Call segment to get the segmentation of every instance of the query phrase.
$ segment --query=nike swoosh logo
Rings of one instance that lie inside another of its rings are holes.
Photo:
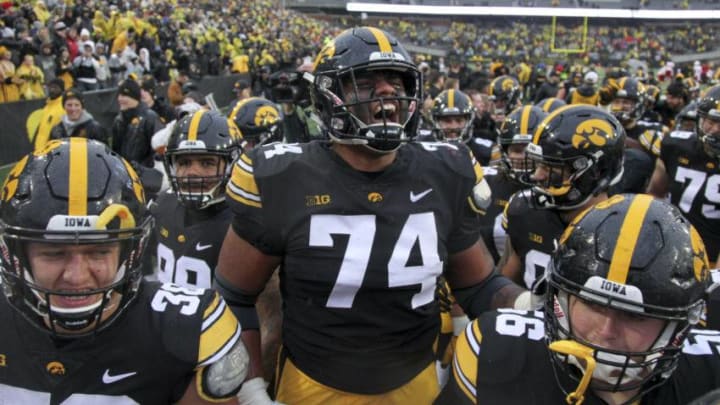
[[[424,191],[417,194],[416,194],[412,191],[410,191],[410,200],[413,204],[414,203],[418,201],[434,190],[431,188]]]
[[[107,384],[111,384],[116,382],[127,378],[133,376],[137,374],[137,372],[132,372],[121,374],[111,376],[109,373],[109,369],[106,369],[104,374],[102,378],[103,383]]]
[[[198,251],[202,251],[210,248],[211,246],[212,248],[212,244],[202,245],[199,241],[196,245],[196,250]]]

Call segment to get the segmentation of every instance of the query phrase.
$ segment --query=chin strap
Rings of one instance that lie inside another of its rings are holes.
[[[596,366],[596,362],[593,355],[594,351],[590,348],[572,340],[562,340],[553,342],[549,345],[549,349],[555,352],[575,357],[585,363],[585,367],[583,376],[574,392],[569,393],[566,397],[567,404],[572,405],[580,405],[584,402],[585,394],[593,375]]]

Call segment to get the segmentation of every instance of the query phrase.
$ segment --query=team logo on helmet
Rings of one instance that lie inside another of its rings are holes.
[[[279,119],[279,115],[277,109],[270,105],[263,105],[257,109],[254,120],[256,126],[266,126],[270,124],[276,123]]]
[[[608,139],[614,139],[615,135],[614,129],[612,125],[606,121],[601,119],[590,119],[584,121],[578,125],[572,138],[572,144],[575,149],[585,149],[592,145],[600,147],[604,146],[607,142]]]
[[[334,42],[330,42],[325,46],[317,56],[314,62],[313,67],[313,71],[316,71],[318,66],[322,63],[327,59],[332,58],[335,54],[335,46]]]
[[[507,78],[501,83],[501,87],[503,91],[510,91],[514,88],[515,84],[514,80],[510,79],[511,78]]]
[[[696,279],[699,281],[707,280],[708,276],[709,261],[702,240],[697,231],[694,227],[691,227],[690,232],[690,236],[693,253],[693,267]]]

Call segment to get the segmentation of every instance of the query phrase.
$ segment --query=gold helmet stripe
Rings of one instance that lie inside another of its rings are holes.
[[[619,82],[618,84],[618,88],[620,89],[624,89],[625,83],[627,81],[627,77],[622,77]]]
[[[88,181],[88,163],[87,140],[84,138],[72,137],[70,140],[69,156],[70,154],[68,185],[68,215],[75,216],[82,216],[87,215]]]
[[[199,125],[203,116],[208,110],[202,109],[196,112],[192,117],[189,127],[187,136],[189,141],[197,141],[197,134]]]
[[[528,132],[529,119],[532,107],[530,106],[525,106],[522,110],[521,116],[520,127],[520,134],[524,135],[529,133]]]
[[[649,195],[637,195],[632,202],[626,214],[619,234],[613,254],[607,279],[620,284],[625,284],[634,252],[638,241],[645,217],[654,198]]]
[[[546,112],[548,112],[549,109],[552,105],[554,101],[554,99],[553,98],[549,98],[543,103],[542,110]]]
[[[372,27],[366,27],[373,35],[378,43],[379,48],[380,52],[385,53],[392,53],[392,47],[387,37],[383,31],[379,29]]]
[[[447,94],[448,104],[448,108],[454,108],[454,91],[453,89],[449,89]]]
[[[537,127],[534,134],[532,143],[537,144],[539,143],[540,136],[547,125],[555,117],[566,110],[571,109],[569,108],[577,107],[577,105],[565,105],[555,110],[547,116],[545,118]]]

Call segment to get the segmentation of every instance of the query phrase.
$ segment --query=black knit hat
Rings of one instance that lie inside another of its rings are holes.
[[[84,98],[81,92],[76,89],[72,88],[64,92],[62,100],[63,106],[67,100],[70,99],[77,99],[84,108]]]
[[[127,79],[120,83],[118,90],[118,94],[121,94],[139,101],[141,100],[141,89],[139,84],[135,81],[131,79]]]

